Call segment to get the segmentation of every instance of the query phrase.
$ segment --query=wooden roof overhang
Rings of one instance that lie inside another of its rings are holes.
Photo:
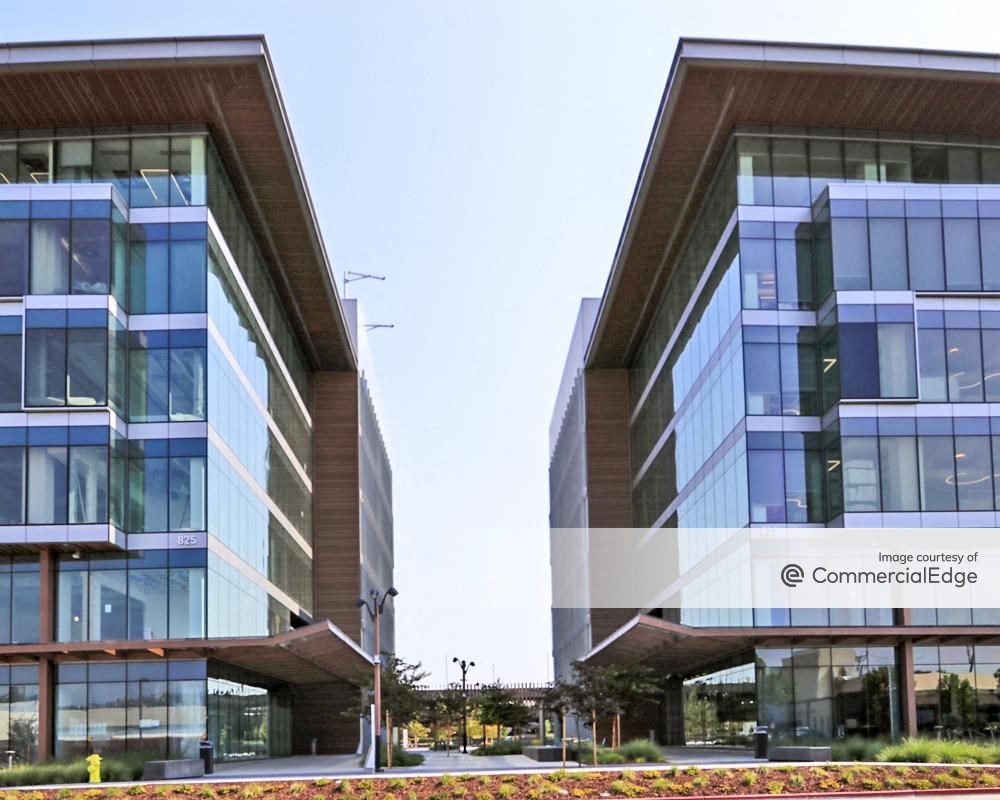
[[[582,660],[599,665],[627,665],[641,663],[652,667],[661,673],[689,677],[724,667],[753,660],[753,649],[760,647],[848,647],[864,644],[875,646],[893,646],[908,640],[916,645],[935,645],[1000,644],[1000,626],[855,626],[805,627],[801,626],[696,628],[645,615],[638,615],[593,648]]]
[[[209,659],[244,668],[264,676],[295,685],[326,682],[337,679],[359,685],[372,667],[372,658],[327,620],[270,637],[247,638],[138,640],[0,645],[0,663],[19,664],[35,663],[41,658],[48,658],[56,662],[152,660],[163,659]]]
[[[356,357],[264,36],[242,36],[93,41],[0,45],[0,129],[193,123],[207,124],[236,189],[309,363],[315,369],[356,369]]]
[[[1000,136],[1000,56],[919,50],[737,41],[682,39],[678,46],[615,255],[588,350],[588,368],[628,368],[643,338],[729,136],[736,124],[828,127],[971,135]]]

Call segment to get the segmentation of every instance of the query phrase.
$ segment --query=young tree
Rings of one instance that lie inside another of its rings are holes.
[[[511,710],[517,700],[510,691],[497,682],[484,687],[480,692],[476,700],[479,719],[485,725],[495,725],[497,729],[497,739],[502,737],[502,728],[510,723]],[[484,733],[484,746],[486,737]]]
[[[545,692],[542,700],[544,708],[555,711],[559,714],[560,724],[560,737],[562,752],[562,765],[565,770],[567,753],[566,736],[566,720],[574,702],[572,685],[561,680],[557,680]]]
[[[646,703],[661,693],[662,689],[654,671],[650,668],[640,665],[631,665],[623,667],[611,667],[606,670],[607,692],[615,714],[612,738],[612,748],[617,749],[621,747],[621,716],[634,714]]]
[[[381,668],[381,701],[388,738],[386,745],[386,766],[391,768],[392,746],[391,740],[394,721],[403,726],[417,718],[424,704],[420,692],[420,684],[427,675],[419,662],[412,664],[405,662],[394,654],[383,652]],[[373,690],[373,675],[365,675],[364,684],[369,690]]]
[[[597,758],[598,716],[613,712],[613,708],[609,687],[611,680],[611,669],[577,661],[572,664],[572,678],[569,694],[571,707],[579,714],[590,718],[592,737],[592,764],[597,766]]]
[[[435,742],[443,736],[447,742],[446,746],[449,756],[451,739],[461,719],[464,699],[461,692],[453,688],[449,688],[430,696],[425,699],[423,708],[420,715],[423,722],[430,730]]]

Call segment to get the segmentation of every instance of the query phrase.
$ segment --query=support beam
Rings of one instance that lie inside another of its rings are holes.
[[[663,744],[667,746],[681,746],[685,745],[683,681],[679,676],[670,676],[666,679],[664,695],[664,719]]]
[[[55,596],[56,584],[55,553],[51,550],[43,550],[39,555],[39,642],[44,643],[53,642],[55,638]]]
[[[43,762],[49,760],[54,757],[54,733],[53,729],[54,715],[54,669],[52,661],[47,657],[41,657],[38,662],[38,749],[34,761]],[[23,758],[29,758],[30,754],[26,753],[17,753]]]
[[[918,735],[917,722],[913,644],[911,641],[903,641],[898,648],[900,707],[903,732],[905,736],[914,737]]]

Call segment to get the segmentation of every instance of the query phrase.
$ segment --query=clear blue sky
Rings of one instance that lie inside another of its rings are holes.
[[[1000,7],[988,2],[703,2],[456,0],[433,2],[216,2],[177,0],[163,3],[6,0],[0,38],[7,41],[235,33],[266,34],[334,269],[386,274],[388,281],[353,284],[370,320],[397,326],[372,333],[394,470],[399,655],[432,668],[434,681],[443,681],[445,656],[476,660],[475,679],[545,680],[550,643],[547,532],[547,426],[580,296],[601,294],[678,36],[683,35],[893,45],[999,51]]]

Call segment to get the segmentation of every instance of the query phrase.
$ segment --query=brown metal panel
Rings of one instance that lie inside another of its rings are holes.
[[[584,371],[585,443],[587,477],[587,513],[589,526],[596,528],[627,528],[632,526],[632,504],[629,432],[629,377],[627,369],[613,370],[588,370]],[[601,641],[634,616],[635,609],[595,609],[590,610],[591,638],[593,643]]]
[[[913,645],[912,641],[903,641],[897,649],[899,669],[899,676],[901,695],[901,719],[904,735],[915,738],[918,734],[915,688],[915,678]]]
[[[55,564],[55,554],[52,550],[48,549],[41,552],[39,556],[39,566],[40,570],[39,581],[39,642],[52,642],[55,637],[55,593],[56,587]]]
[[[361,643],[361,613],[356,604],[361,588],[359,395],[359,376],[353,372],[316,372],[313,377],[313,420],[314,432],[313,513],[314,618],[328,619],[357,642]]]
[[[38,664],[38,749],[36,761],[43,762],[51,759],[54,754],[54,719],[55,715],[54,694],[53,665],[49,658],[40,658]]]
[[[355,751],[359,738],[358,714],[361,709],[361,690],[357,687],[343,682],[330,682],[296,687],[293,696],[293,722],[292,745],[294,754],[310,754],[311,742],[315,738],[317,754],[335,754]]]

